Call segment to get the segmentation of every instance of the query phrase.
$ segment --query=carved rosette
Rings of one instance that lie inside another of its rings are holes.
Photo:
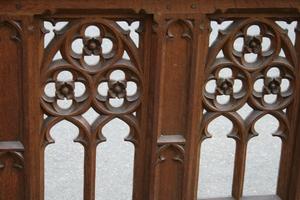
[[[225,30],[220,30],[217,38],[209,49],[208,58],[206,66],[206,77],[208,77],[203,88],[203,98],[204,108],[207,112],[203,115],[201,137],[203,140],[211,135],[206,131],[209,122],[221,115],[225,116],[232,121],[234,126],[233,131],[228,135],[241,140],[245,141],[253,136],[257,135],[253,127],[256,122],[265,115],[270,114],[280,122],[280,126],[274,135],[284,138],[288,134],[288,130],[290,126],[287,120],[287,115],[282,111],[290,106],[294,97],[294,90],[296,83],[296,77],[295,68],[297,64],[297,59],[295,49],[286,31],[281,28],[275,21],[265,18],[248,18],[244,19],[235,19]],[[247,103],[253,110],[245,120],[236,112],[242,108]],[[220,70],[226,69],[231,71],[226,77],[222,77]],[[255,25],[257,29],[255,35],[248,30]],[[214,90],[207,90],[207,85],[214,83]],[[257,88],[256,84],[260,81],[264,85],[260,88]],[[220,102],[219,97],[227,98],[227,101]],[[242,136],[238,134],[242,132],[248,133],[248,136]],[[239,48],[235,47],[237,42],[243,45]],[[276,100],[270,101],[266,99],[270,96]],[[268,47],[264,49],[266,41],[269,41]],[[283,81],[287,85],[287,89],[283,87]],[[235,84],[239,82],[239,90]],[[275,70],[278,73],[271,73]],[[252,60],[247,58],[252,56]]]
[[[139,55],[138,48],[129,36],[128,32],[123,30],[115,21],[100,18],[95,20],[70,21],[67,26],[59,31],[55,31],[54,39],[47,45],[41,71],[42,75],[42,86],[43,92],[41,100],[41,105],[46,115],[48,116],[44,122],[44,136],[45,144],[53,142],[49,132],[50,128],[58,122],[65,119],[73,123],[82,130],[76,140],[86,145],[91,142],[92,138],[91,133],[95,132],[97,142],[101,142],[105,140],[101,132],[101,128],[112,119],[118,117],[128,124],[132,129],[129,136],[125,139],[136,144],[138,139],[137,134],[139,127],[137,120],[133,114],[139,108],[143,85],[141,74],[142,74]],[[101,116],[90,126],[82,115],[91,107]],[[93,37],[86,34],[86,30],[91,26],[96,27],[99,31],[99,35]],[[55,95],[49,96],[45,91],[48,84],[55,84]],[[93,64],[86,62],[86,56],[98,56],[98,62]],[[112,74],[117,71],[120,71],[126,75],[119,80],[112,78]],[[128,93],[128,83],[134,83],[137,89],[134,94]],[[76,52],[72,46],[78,40],[82,41],[82,49]],[[70,73],[71,78],[68,80],[60,80],[60,74],[64,72]],[[107,93],[99,92],[99,86],[104,83],[107,85]],[[110,103],[115,99],[121,99],[123,103],[119,106],[115,106]],[[103,49],[103,45],[104,41],[112,43],[109,51]],[[84,88],[84,92],[78,95],[76,92],[79,83]],[[67,107],[62,107],[59,101],[67,101],[71,104]],[[58,52],[62,55],[60,59],[53,59]],[[123,58],[125,52],[129,58]],[[51,24],[56,24],[53,20]]]

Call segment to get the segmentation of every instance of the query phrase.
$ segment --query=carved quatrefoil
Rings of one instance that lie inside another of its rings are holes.
[[[67,29],[66,27],[55,36],[61,39],[50,41],[54,44],[48,44],[48,50],[42,72],[46,80],[43,84],[45,88],[49,84],[55,84],[55,95],[49,96],[44,92],[42,105],[47,114],[52,116],[59,115],[67,116],[68,115],[83,115],[91,106],[98,114],[121,114],[134,112],[139,105],[142,87],[141,67],[139,65],[138,50],[132,39],[128,36],[129,32],[122,29],[117,22],[104,19],[99,19],[94,21],[78,23],[71,25]],[[70,80],[58,80],[58,74],[65,70],[73,75]],[[123,78],[119,79],[114,79],[109,76],[116,70],[121,70],[125,74]],[[107,83],[107,92],[103,94],[98,93],[98,87],[103,83]],[[84,88],[84,92],[80,96],[76,95],[79,83]],[[60,106],[60,101],[68,101],[70,107],[64,107]],[[87,58],[92,59],[98,58],[98,61],[93,64],[87,62]],[[118,106],[114,105],[112,100],[122,100]],[[52,60],[55,55],[59,52],[61,57],[57,60]],[[130,94],[130,88],[134,86],[136,91]],[[126,59],[122,57],[125,53],[127,55]],[[76,51],[74,46],[77,47]]]
[[[292,102],[293,96],[293,89],[295,86],[295,76],[296,55],[291,41],[285,31],[273,21],[268,19],[254,19],[250,18],[235,21],[227,26],[226,29],[220,31],[218,36],[210,48],[207,62],[206,71],[207,80],[205,88],[203,89],[205,109],[216,112],[223,111],[221,112],[237,111],[247,103],[255,110],[278,110],[286,108]],[[225,77],[220,76],[219,72],[225,68],[230,68],[232,72],[229,76]],[[279,72],[276,76],[268,74],[272,68],[276,68]],[[237,80],[240,80],[242,86],[239,91],[235,91]],[[256,89],[258,81],[260,80],[260,90]],[[211,81],[215,81],[215,86],[211,86]],[[211,88],[215,87],[215,90],[206,90],[210,87]],[[228,99],[222,102],[220,97]],[[284,88],[285,84],[288,87]]]

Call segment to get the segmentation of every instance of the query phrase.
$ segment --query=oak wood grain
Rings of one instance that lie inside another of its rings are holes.
[[[63,0],[23,0],[0,1],[0,195],[0,200],[44,200],[44,151],[48,144],[55,143],[50,134],[50,129],[61,121],[66,120],[78,127],[80,135],[73,141],[80,143],[84,148],[84,200],[95,200],[96,147],[106,141],[101,129],[115,117],[125,122],[130,128],[129,134],[124,140],[133,143],[135,149],[133,187],[133,200],[197,200],[197,194],[201,146],[203,141],[212,137],[208,130],[208,124],[220,116],[224,116],[233,123],[233,128],[227,136],[236,142],[235,162],[231,197],[218,198],[213,200],[298,200],[300,196],[300,158],[299,116],[300,72],[299,57],[300,47],[299,24],[295,31],[296,39],[294,46],[285,31],[275,21],[299,22],[300,2],[296,0],[263,0],[259,1],[235,0],[185,0],[164,1],[160,0],[102,0],[79,0],[75,1]],[[279,128],[273,135],[282,139],[282,150],[276,195],[245,197],[243,191],[248,142],[258,134],[252,126],[268,113],[279,121]],[[44,48],[44,37],[49,31],[42,25],[45,20],[54,26],[61,21],[69,22],[64,28],[53,32],[55,38]],[[231,20],[232,24],[220,31],[215,41],[209,47],[210,25],[211,21],[223,22]],[[128,31],[123,30],[116,21],[124,21],[128,24],[139,20],[140,26],[135,32],[139,37],[139,46],[135,44]],[[93,123],[89,124],[83,115],[91,107],[100,115]],[[247,118],[243,119],[237,112],[246,102],[254,109]],[[84,31],[90,25],[94,25],[100,29],[100,35],[96,37],[85,36]],[[74,39],[83,39],[83,53],[75,53],[71,47]],[[96,55],[100,57],[100,62],[93,66],[85,62],[84,56]],[[110,40],[113,46],[111,52],[103,52],[101,44],[104,38]],[[116,70],[121,70],[126,76],[121,80],[112,80],[109,75]],[[55,96],[47,96],[44,90],[48,83],[55,84]],[[74,91],[78,82],[82,83],[87,90],[79,98]],[[58,74],[63,71],[72,73],[72,80],[64,81],[58,79]],[[137,93],[129,96],[126,90],[130,81],[137,85]],[[257,79],[264,79],[263,91],[254,91],[253,85]],[[222,78],[218,74],[222,68],[231,68],[232,77]],[[260,27],[260,32],[253,36],[246,33],[251,24]],[[58,100],[70,100],[74,103],[69,108],[62,108],[57,104]],[[216,82],[216,88],[212,93],[205,90],[206,83],[211,80]],[[263,52],[261,43],[265,36],[271,40],[270,48]],[[277,67],[280,72],[278,77],[268,77],[268,70],[272,67]],[[233,43],[238,38],[243,38],[243,48],[239,51],[235,50]],[[106,83],[108,92],[104,95],[96,92],[100,83]],[[286,92],[282,92],[280,86],[283,79],[287,79],[291,86]],[[235,79],[241,80],[243,86],[239,92],[234,92],[233,87]],[[247,62],[244,57],[248,53],[256,54],[258,59],[252,63]],[[277,95],[276,102],[271,104],[264,101],[264,95]],[[110,99],[123,99],[122,105],[116,108],[110,104]],[[231,96],[226,104],[219,103],[216,97],[221,95]],[[56,60],[52,59],[59,50],[63,58]],[[218,57],[220,50],[224,54],[222,58]],[[125,51],[130,59],[123,57]],[[284,56],[279,54],[282,49]]]

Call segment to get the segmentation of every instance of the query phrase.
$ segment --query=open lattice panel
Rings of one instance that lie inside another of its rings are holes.
[[[300,200],[300,183],[299,90],[299,54],[300,50],[299,13],[300,3],[292,1],[280,1],[272,3],[267,1],[256,2],[224,0],[220,1],[158,1],[136,0],[126,2],[120,1],[55,1],[51,2],[43,1],[39,4],[30,1],[26,2],[0,3],[0,121],[0,200],[53,200],[57,199],[76,200],[208,200]]]

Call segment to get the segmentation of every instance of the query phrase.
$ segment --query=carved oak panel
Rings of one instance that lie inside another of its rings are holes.
[[[22,74],[23,69],[22,60],[22,39],[21,35],[22,30],[20,22],[12,20],[1,20],[0,23],[0,47],[1,55],[0,53],[1,65],[1,76],[0,91],[2,95],[0,102],[2,108],[1,109],[0,117],[4,119],[1,121],[0,130],[0,140],[4,141],[7,140],[19,140],[23,131],[22,124],[22,87],[23,83]],[[9,83],[9,90],[7,87],[6,83]],[[13,54],[14,57],[9,55]]]
[[[207,62],[205,71],[206,75],[206,85],[210,82],[215,85],[215,91],[208,91],[206,86],[203,89],[203,102],[205,111],[203,116],[200,140],[202,141],[207,138],[211,137],[207,127],[210,122],[221,115],[226,117],[233,123],[233,127],[228,137],[235,139],[236,143],[235,168],[234,170],[232,194],[234,198],[241,198],[243,190],[247,144],[251,138],[259,135],[254,126],[263,116],[269,114],[275,117],[279,122],[279,127],[272,135],[281,138],[283,143],[280,169],[278,183],[278,192],[280,193],[288,187],[285,183],[288,177],[285,170],[288,166],[287,155],[290,150],[291,146],[293,124],[291,123],[295,113],[292,110],[296,105],[294,101],[298,78],[298,63],[296,50],[286,31],[277,24],[273,18],[233,18],[233,22],[224,30],[220,30],[218,36],[209,49]],[[238,111],[247,103],[253,110],[243,119]],[[221,73],[225,68],[231,72],[224,78]],[[256,58],[253,60],[246,60],[249,54]],[[222,101],[217,97],[228,97],[226,101]],[[249,31],[253,27],[257,29],[254,34]],[[241,42],[241,47],[237,49],[236,42]],[[267,47],[264,43],[266,40],[270,41]],[[259,81],[262,83],[259,88],[256,84]],[[239,88],[234,86],[240,82]],[[272,100],[267,99],[268,96],[272,96]],[[282,85],[284,79],[286,86]]]
[[[45,147],[55,142],[50,133],[51,128],[62,121],[69,121],[79,129],[79,135],[73,140],[84,147],[84,200],[95,200],[96,150],[98,145],[107,141],[102,131],[105,125],[117,118],[129,126],[129,134],[123,139],[134,144],[134,170],[132,200],[197,200],[197,194],[201,146],[203,141],[212,137],[208,129],[209,124],[222,115],[234,124],[228,137],[235,141],[236,147],[231,198],[221,197],[217,199],[267,199],[296,200],[300,198],[300,167],[299,106],[299,16],[300,2],[291,0],[257,1],[236,1],[232,0],[212,1],[156,1],[148,0],[82,1],[35,0],[0,2],[0,5],[0,109],[0,200],[44,200],[44,165]],[[243,191],[248,142],[259,135],[254,125],[266,115],[272,115],[279,123],[279,127],[272,135],[282,140],[281,158],[276,195],[244,197]],[[219,24],[230,21],[227,27],[219,31],[215,40],[210,45],[211,25],[213,21]],[[277,21],[296,22],[295,41],[290,40],[289,33]],[[93,121],[89,121],[85,116],[91,109],[99,116]],[[134,22],[139,24],[138,29],[123,29],[121,22],[131,26]],[[252,108],[246,117],[240,114],[245,106]],[[89,34],[89,28],[95,29],[94,34]]]
[[[1,120],[0,127],[0,186],[1,190],[0,195],[0,199],[6,199],[19,200],[24,199],[24,174],[23,135],[24,131],[23,122],[23,82],[23,43],[22,34],[23,34],[21,22],[17,20],[9,19],[2,19],[0,16],[0,52],[1,50],[0,58],[1,62],[0,67],[1,78],[0,83],[0,91],[2,95],[0,99],[1,110],[0,115]],[[7,180],[10,180],[11,184],[7,184]]]

